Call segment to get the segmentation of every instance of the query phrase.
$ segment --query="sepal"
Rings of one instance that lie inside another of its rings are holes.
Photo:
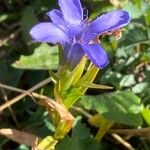
[[[48,136],[41,141],[39,143],[37,147],[37,150],[55,150],[55,147],[58,141],[53,138],[52,136]]]

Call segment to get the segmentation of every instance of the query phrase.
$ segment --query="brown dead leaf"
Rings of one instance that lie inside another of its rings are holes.
[[[0,129],[0,134],[20,144],[24,144],[28,146],[35,146],[35,145],[37,142],[38,137],[35,135],[25,132],[20,131],[15,129],[5,128],[4,129]]]
[[[74,120],[74,118],[70,113],[65,107],[64,105],[57,102],[45,96],[34,93],[31,95],[39,100],[38,103],[43,106],[47,108],[49,110],[50,108],[50,110],[55,112],[55,111],[59,113],[61,121],[64,122],[62,121],[66,122],[64,121],[69,121],[73,122]]]
[[[55,139],[61,139],[69,132],[72,127],[74,120],[74,118],[70,112],[66,109],[64,105],[57,102],[52,99],[49,98],[45,96],[34,93],[32,93],[32,96],[37,99],[38,99],[38,103],[43,106],[49,111],[51,116],[54,121],[57,120],[56,124],[55,123],[56,127],[55,136],[54,134]],[[58,114],[59,116],[59,120],[56,119],[58,119]]]

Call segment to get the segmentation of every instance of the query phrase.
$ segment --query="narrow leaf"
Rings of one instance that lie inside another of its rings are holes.
[[[53,137],[49,136],[45,138],[38,144],[37,148],[38,146],[37,150],[55,150],[55,147],[57,143],[57,139],[56,141]]]
[[[104,85],[96,84],[89,82],[83,82],[82,84],[78,84],[77,86],[82,87],[92,88],[97,89],[113,89],[113,87],[108,86]]]

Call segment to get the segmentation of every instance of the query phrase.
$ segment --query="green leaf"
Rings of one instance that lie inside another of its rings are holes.
[[[146,82],[142,82],[144,83],[139,83],[132,87],[132,89],[133,93],[138,94],[143,92],[145,92],[143,91],[147,89],[149,84]]]
[[[54,91],[56,99],[58,99],[62,101],[69,97],[70,104],[71,103],[72,103],[82,95],[82,93],[79,88],[73,88],[73,87],[78,81],[82,75],[83,74],[87,59],[86,57],[83,57],[79,63],[75,68],[75,69],[71,71],[68,67],[64,65],[60,66],[58,76],[59,79],[58,79],[56,84],[55,85]],[[59,59],[60,60],[61,60],[60,56]],[[68,101],[67,104],[68,106]]]
[[[47,44],[44,43],[42,44],[36,48],[35,47],[34,53],[28,56],[21,56],[18,62],[17,60],[13,65],[13,67],[23,69],[41,69],[45,70],[56,69],[58,65],[58,48],[57,46],[51,47]]]
[[[144,43],[146,43],[150,41],[150,37],[148,31],[149,30],[144,29],[141,27],[137,27],[135,28],[131,30],[130,29],[126,35],[125,33],[120,43],[120,46],[124,47],[133,46],[137,44]]]
[[[75,68],[74,70],[70,71],[67,66],[63,66],[65,67],[62,66],[62,69],[61,69],[59,74],[60,82],[60,86],[61,92],[68,90],[72,84],[73,85],[76,84],[82,75],[86,64],[87,58],[85,57],[83,57],[79,63]]]
[[[150,109],[148,108],[144,108],[144,110],[142,112],[143,117],[149,126],[150,126]]]
[[[78,84],[77,86],[82,87],[84,87],[96,89],[113,89],[113,87],[108,86],[104,85],[96,84],[89,82],[83,82],[82,84]]]
[[[125,65],[126,66],[130,66],[136,61],[139,59],[140,55],[139,53],[135,53],[134,56],[129,57]]]
[[[80,88],[77,86],[79,83],[81,84],[85,82],[90,82],[92,83],[96,76],[99,70],[100,69],[95,66],[93,64],[88,71],[80,78],[76,84],[76,85],[72,86],[68,91],[67,90],[63,98],[65,106],[68,108],[72,106],[84,93],[88,88],[89,87],[80,87]]]
[[[148,62],[150,59],[150,48],[147,49],[147,50],[143,52],[143,54],[141,58],[141,61],[147,62],[146,61]]]
[[[77,138],[81,139],[88,138],[89,137],[90,139],[90,129],[86,127],[86,124],[82,123],[81,122],[81,117],[79,118],[78,116],[75,121],[77,120],[77,121],[73,128],[72,135],[73,138],[77,137]]]
[[[145,19],[148,26],[150,26],[150,7],[149,7],[146,12],[145,15]]]
[[[101,77],[100,83],[105,84],[112,85],[118,88],[119,88],[119,84],[121,79],[123,75],[121,73],[109,70],[108,70],[104,73],[106,74],[102,74],[104,75]]]
[[[149,8],[149,6],[147,2],[147,0],[131,0],[135,2],[132,3],[137,7],[135,8],[138,8],[142,15],[145,15],[145,11]]]
[[[131,18],[136,19],[134,18],[139,18],[142,14],[142,13],[139,8],[135,6],[132,2],[128,2],[128,4],[123,8],[127,11],[128,11],[131,17]]]
[[[26,8],[23,12],[21,20],[21,28],[23,36],[24,41],[27,42],[31,40],[31,38],[29,34],[29,32],[33,26],[34,25],[38,22],[38,20],[35,15],[34,10],[34,8],[30,6],[26,7]]]
[[[79,87],[75,87],[77,88],[71,88],[69,92],[65,94],[67,95],[63,96],[65,97],[64,104],[67,108],[69,108],[82,96],[83,96],[84,91],[81,91]]]
[[[120,82],[120,86],[121,88],[124,87],[129,87],[134,85],[135,83],[136,85],[136,82],[133,74],[129,74],[124,76],[123,77]]]
[[[87,109],[94,109],[104,116],[106,119],[123,124],[135,126],[138,126],[142,124],[141,114],[140,116],[140,114],[144,106],[139,103],[141,102],[140,98],[135,95],[130,91],[116,91],[118,92],[109,93],[96,96],[86,96],[82,97],[82,101],[80,103]]]
[[[94,140],[90,138],[81,139],[76,137],[72,138],[66,137],[66,138],[61,141],[61,142],[57,144],[56,149],[57,150],[104,150],[102,146],[97,142]]]
[[[99,70],[99,68],[94,65],[92,65],[89,69],[88,71],[87,69],[87,71],[78,82],[77,84],[79,83],[83,84],[81,83],[87,82],[91,82],[92,83],[96,76]]]

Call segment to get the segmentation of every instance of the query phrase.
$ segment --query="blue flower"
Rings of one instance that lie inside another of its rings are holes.
[[[104,49],[100,46],[98,40],[98,36],[105,33],[114,31],[121,28],[125,26],[130,22],[130,18],[128,12],[127,12],[123,10],[117,10],[106,13],[97,18],[93,21],[84,20],[83,17],[83,9],[81,5],[80,0],[58,0],[59,5],[62,11],[55,9],[54,9],[46,14],[51,18],[52,22],[46,22],[40,23],[36,25],[31,29],[30,34],[34,40],[38,41],[39,42],[47,42],[55,44],[60,43],[63,48],[64,49],[63,54],[64,61],[73,69],[79,62],[84,55],[86,55],[91,61],[94,64],[98,67],[102,69],[106,66],[109,62],[107,54]]]

